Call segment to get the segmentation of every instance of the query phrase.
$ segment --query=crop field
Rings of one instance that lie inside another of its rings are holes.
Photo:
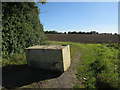
[[[84,34],[46,34],[47,37],[49,41],[60,41],[67,42],[65,41],[70,42],[86,43],[118,43],[118,35],[93,35],[89,34],[85,35],[86,34],[82,35]]]

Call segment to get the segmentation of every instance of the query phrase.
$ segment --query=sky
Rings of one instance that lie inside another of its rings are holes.
[[[44,5],[40,4],[38,6],[40,10],[40,15],[39,15],[41,23],[43,24],[44,30],[45,31],[49,31],[54,30],[60,32],[76,31],[78,32],[80,31],[85,32],[96,31],[100,33],[118,33],[118,3],[116,2],[48,2]]]

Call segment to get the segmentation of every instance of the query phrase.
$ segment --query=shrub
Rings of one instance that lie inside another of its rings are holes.
[[[12,2],[6,3],[8,2],[3,2],[2,5],[2,36],[3,40],[2,41],[2,55],[3,57],[7,57],[15,53],[22,53],[26,47],[38,44],[43,44],[45,40],[45,38],[43,30],[43,26],[40,22],[39,15],[40,12],[38,8],[34,2]]]

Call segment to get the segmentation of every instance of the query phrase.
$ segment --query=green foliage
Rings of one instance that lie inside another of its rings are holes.
[[[88,47],[86,48],[90,48],[86,51],[86,54],[82,56],[82,64],[81,62],[78,68],[78,78],[83,80],[83,82],[86,88],[118,88],[118,60],[119,62],[118,57],[118,50],[114,49],[115,48],[108,47],[108,45],[104,44],[106,45],[98,44],[90,44],[86,45]]]
[[[38,44],[43,44],[45,40],[45,38],[43,30],[43,26],[40,22],[39,18],[39,14],[40,12],[38,8],[34,2],[8,2],[10,3],[3,2],[2,5],[2,27],[2,38],[3,38],[2,42],[2,46],[3,52],[2,53],[3,57],[7,57],[13,54],[14,53],[22,53],[26,47],[31,46]]]
[[[18,65],[27,64],[27,62],[26,58],[25,53],[21,53],[23,54],[14,54],[11,56],[7,58],[2,58],[2,67],[9,65]]]
[[[45,31],[45,34],[58,34],[58,32],[54,30],[52,31]]]

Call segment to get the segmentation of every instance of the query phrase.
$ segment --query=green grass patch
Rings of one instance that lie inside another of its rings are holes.
[[[11,56],[6,58],[2,58],[2,67],[9,65],[18,65],[27,64],[27,62],[26,58],[25,53],[21,54],[14,54]]]
[[[82,82],[85,86],[85,88],[117,88],[118,86],[118,50],[107,46],[109,45],[107,44],[85,44],[86,48],[89,48],[84,52],[86,52],[81,58],[81,63],[79,63],[78,72],[78,76],[77,74],[78,79],[82,81]],[[76,86],[74,87],[81,87],[78,85]]]
[[[76,51],[78,51],[83,55],[80,57],[80,61],[76,67],[77,67],[77,77],[80,82],[78,82],[74,88],[118,88],[118,70],[118,61],[119,63],[118,56],[118,49],[116,44],[84,44],[68,42],[55,42],[51,41],[53,42],[47,42],[51,45],[52,43],[52,45],[56,44],[61,45],[70,45],[70,49],[71,57],[73,57]]]

